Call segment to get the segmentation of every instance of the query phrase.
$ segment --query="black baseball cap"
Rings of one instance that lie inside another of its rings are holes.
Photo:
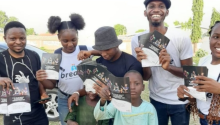
[[[162,1],[165,5],[168,10],[171,6],[171,1],[169,0],[145,0],[144,3],[145,7],[146,6],[152,1]]]

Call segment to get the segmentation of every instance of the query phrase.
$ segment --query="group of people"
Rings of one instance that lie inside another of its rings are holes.
[[[198,91],[210,93],[212,95],[208,97],[207,102],[203,102],[195,99],[184,90],[188,90],[184,83],[184,76],[182,66],[186,65],[188,66],[192,65],[192,59],[193,53],[190,38],[180,30],[173,28],[168,28],[164,26],[164,21],[169,12],[171,4],[171,0],[144,0],[145,7],[144,16],[148,19],[149,29],[133,37],[131,43],[132,55],[122,52],[119,47],[123,40],[118,39],[113,27],[106,26],[98,28],[95,32],[95,45],[91,47],[78,45],[78,31],[83,29],[85,25],[84,19],[78,14],[70,14],[70,21],[61,21],[61,18],[57,16],[51,16],[48,21],[48,31],[53,34],[58,32],[58,38],[62,46],[53,53],[61,54],[61,60],[59,77],[58,81],[47,79],[47,75],[45,71],[41,69],[41,62],[38,54],[31,50],[25,49],[26,43],[26,28],[22,23],[14,21],[8,23],[4,28],[4,37],[9,49],[0,53],[0,85],[9,90],[10,87],[14,89],[13,84],[23,83],[27,83],[29,86],[31,102],[31,112],[15,114],[4,115],[4,125],[48,125],[48,119],[42,104],[48,101],[42,101],[38,103],[33,102],[49,97],[46,93],[45,89],[52,89],[58,85],[58,109],[61,125],[79,125],[113,125],[168,125],[169,118],[172,125],[189,125],[190,111],[197,114],[200,118],[200,125],[220,125],[219,107],[220,97],[219,71],[220,67],[220,21],[216,22],[209,32],[210,36],[210,48],[212,52],[211,58],[202,58],[199,65],[208,67],[209,71],[208,77],[202,76],[196,76],[194,83],[201,84],[195,87]],[[92,55],[101,56],[95,61],[107,67],[108,71],[117,77],[129,77],[130,85],[132,112],[121,112],[114,107],[111,102],[111,93],[109,87],[100,81],[96,81],[100,85],[94,84],[93,88],[96,93],[90,91],[86,92],[83,82],[78,75],[66,75],[62,78],[60,74],[67,74],[72,72],[71,68],[73,64],[76,66],[84,59],[88,58]],[[143,34],[153,32],[156,30],[171,40],[166,48],[161,49],[159,57],[161,67],[142,67],[140,63],[142,59],[146,59],[147,56],[139,46],[138,37]],[[143,80],[149,80],[150,102],[141,99],[141,93],[144,89]],[[185,98],[185,95],[190,96],[189,100],[184,101],[180,101],[179,98]],[[21,76],[18,81],[15,77],[19,75]],[[188,105],[189,101],[191,105]]]

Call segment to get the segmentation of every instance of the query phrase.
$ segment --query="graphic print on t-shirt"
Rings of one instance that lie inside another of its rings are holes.
[[[77,67],[74,65],[76,64],[72,64],[70,68],[69,69],[65,69],[61,67],[62,68],[61,73],[61,79],[72,79],[77,76]]]
[[[15,76],[16,83],[29,83],[30,82],[29,77],[29,75],[26,76],[28,77],[25,77],[23,72],[21,71],[19,71],[20,74],[19,75],[15,75],[16,77]]]

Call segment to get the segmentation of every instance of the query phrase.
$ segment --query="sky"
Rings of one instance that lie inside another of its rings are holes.
[[[144,10],[145,8],[143,2],[145,0],[0,0],[0,10],[6,12],[6,16],[14,16],[18,18],[27,28],[34,28],[38,34],[47,32],[47,21],[50,16],[60,16],[63,21],[68,21],[70,13],[77,13],[82,15],[86,23],[86,27],[78,33],[81,35],[78,37],[84,39],[95,36],[94,35],[95,30],[102,26],[113,26],[116,24],[121,24],[126,26],[127,30],[127,34],[133,34],[139,29],[148,29],[148,22],[146,17],[144,17]],[[192,4],[192,0],[171,0],[172,4],[169,10],[169,14],[166,18],[165,21],[170,27],[174,27],[173,22],[177,20],[181,22],[185,22],[191,17],[193,16],[191,10]],[[214,6],[220,12],[219,4],[220,6],[220,0],[204,0],[204,14],[202,24],[202,26],[208,28],[210,23],[211,15]]]

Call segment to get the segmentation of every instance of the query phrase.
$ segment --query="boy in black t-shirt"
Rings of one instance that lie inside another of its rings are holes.
[[[139,72],[142,76],[143,74],[143,70],[140,62],[135,58],[131,55],[121,51],[119,48],[119,46],[122,42],[123,41],[118,39],[114,29],[113,27],[105,26],[100,28],[95,32],[95,46],[92,47],[96,50],[96,51],[81,51],[78,55],[78,59],[80,60],[85,59],[97,53],[97,50],[98,50],[101,56],[100,58],[96,59],[96,62],[101,64],[107,67],[108,71],[110,71],[114,76],[118,77],[122,77],[126,74],[125,73],[131,70],[135,70]],[[78,99],[80,94],[81,97],[82,96],[86,94],[86,93],[84,89],[77,91],[79,92],[79,95],[74,93],[68,100],[69,110],[71,107],[72,100],[73,101],[78,102]],[[108,87],[106,86],[105,87],[101,87],[98,89],[108,89]]]
[[[13,84],[26,83],[29,85],[31,104],[31,112],[15,114],[11,114],[8,116],[4,115],[4,125],[48,125],[48,119],[42,104],[37,103],[33,103],[41,99],[46,98],[48,97],[42,85],[35,79],[36,71],[40,69],[41,65],[39,56],[36,52],[26,49],[25,50],[26,42],[26,29],[24,25],[19,22],[15,21],[12,21],[7,24],[4,29],[4,37],[6,44],[7,42],[8,49],[0,53],[0,85],[7,88],[8,91],[11,86],[14,90]]]

